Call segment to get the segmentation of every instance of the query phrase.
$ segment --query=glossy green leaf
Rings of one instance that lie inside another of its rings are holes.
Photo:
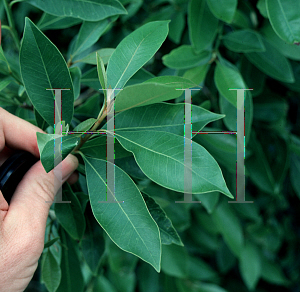
[[[266,24],[261,30],[261,32],[272,45],[277,48],[277,49],[281,54],[290,59],[295,60],[300,60],[300,46],[299,46],[292,44],[287,43],[279,37],[278,36],[274,31],[271,25],[270,24]]]
[[[163,61],[164,65],[170,68],[177,69],[186,69],[190,68],[207,64],[210,61],[211,57],[211,53],[208,51],[204,51],[197,53],[196,54],[194,50],[191,46],[187,45],[183,45],[171,51],[170,53],[163,56]]]
[[[93,275],[97,275],[98,270],[103,256],[105,251],[105,244],[103,234],[103,232],[101,228],[94,218],[86,218],[86,229],[83,237],[81,241],[81,247],[84,258],[93,274]]]
[[[80,149],[80,150],[84,155],[95,158],[106,160],[107,158],[107,139],[105,134],[100,134],[99,137],[96,137],[87,141]],[[132,153],[124,149],[116,139],[114,146],[114,158],[117,159],[125,157],[132,156]]]
[[[118,112],[130,109],[134,107],[138,107],[152,104],[176,98],[182,95],[184,89],[190,88],[196,86],[194,83],[187,79],[181,77],[173,76],[161,76],[163,77],[158,77],[147,80],[146,82],[125,87],[122,91],[120,91],[116,97],[115,104],[115,112]]]
[[[66,183],[63,189],[62,194],[62,201],[71,203],[55,203],[55,213],[58,221],[61,225],[68,233],[73,239],[77,240],[81,239],[85,230],[86,224],[84,216],[82,210],[81,205],[78,199],[73,192],[69,184]]]
[[[114,193],[117,203],[102,203],[99,201],[106,201],[106,191],[107,187],[106,180],[106,161],[102,160],[83,156],[85,162],[87,182],[92,210],[96,219],[112,240],[116,244],[122,249],[139,257],[153,266],[158,272],[160,269],[161,245],[159,231],[155,222],[152,218],[138,189],[134,183],[126,173],[122,171],[119,167],[115,166],[115,188]],[[112,196],[112,191],[108,189],[109,193],[108,195]]]
[[[158,184],[169,189],[180,192],[184,192],[184,137],[179,136],[171,133],[148,130],[146,131],[124,131],[116,130],[115,135],[118,140],[125,149],[134,153],[135,158],[142,171],[152,180]],[[192,173],[192,193],[202,193],[217,190],[229,197],[232,197],[226,185],[220,169],[217,163],[203,147],[192,141],[192,154],[193,166],[190,170]]]
[[[274,30],[280,38],[281,38],[286,42],[291,44],[300,42],[300,18],[299,20],[300,0],[266,0],[266,5],[269,19]]]
[[[61,240],[63,244],[62,250],[62,254],[61,267],[62,275],[60,284],[56,292],[84,292],[84,282],[79,258],[76,250],[76,246],[74,241],[68,236],[63,229],[60,229],[60,234]]]
[[[207,3],[211,11],[214,15],[217,18],[228,23],[231,23],[235,13],[237,7],[238,1],[236,0],[222,0],[220,1],[208,0]]]
[[[60,283],[62,274],[59,262],[58,261],[53,255],[50,249],[46,249],[48,250],[43,254],[41,267],[42,275],[42,280],[47,288],[49,292],[55,292],[57,289]]]
[[[259,33],[256,32],[252,30],[246,29],[242,30],[238,30],[225,35],[222,39],[225,45],[229,50],[240,53],[249,52],[261,52],[265,51],[265,48]]]
[[[64,160],[71,151],[76,147],[80,140],[80,135],[70,135],[62,136],[55,134],[45,134],[37,132],[37,140],[40,156],[41,161],[44,168],[47,173],[51,171],[54,167],[54,155],[53,150],[55,146],[55,143],[61,143],[62,150],[61,155],[61,159]]]
[[[246,243],[240,255],[239,263],[240,265],[240,271],[244,281],[249,290],[252,291],[255,289],[261,273],[261,266],[260,255],[257,249],[254,245],[250,243]]]
[[[145,106],[144,111],[142,111],[138,108],[134,108],[121,112],[115,116],[115,129],[122,130],[138,130],[140,131],[144,129],[151,130],[168,132],[179,135],[184,136],[184,130],[185,120],[184,115],[185,105],[182,103],[175,104],[165,103],[158,103]],[[224,117],[224,115],[217,114],[195,105],[191,105],[192,119],[192,130],[195,132],[201,131],[206,124],[220,119]],[[102,129],[107,129],[107,124],[102,127]],[[194,137],[197,134],[193,134]]]
[[[71,55],[71,59],[72,58],[77,55],[78,55],[90,47],[97,42],[101,35],[103,34],[110,24],[110,21],[107,19],[106,19],[96,22],[92,22],[84,21],[81,27],[77,36],[75,44],[72,49]]]
[[[54,125],[54,104],[53,100],[55,96],[53,90],[45,90],[54,88],[58,89],[69,88],[71,89],[62,91],[62,119],[66,121],[66,123],[70,124],[73,116],[73,104],[74,98],[73,87],[69,71],[62,55],[52,42],[39,30],[29,18],[26,18],[24,35],[20,53],[20,59],[21,73],[25,88],[29,98],[35,108],[39,113],[47,122],[50,126]]]
[[[207,4],[205,0],[190,0],[188,8],[188,24],[190,40],[192,45],[196,52],[200,52],[206,49],[211,45],[214,40],[217,33],[219,20],[213,15]]]
[[[238,257],[240,256],[243,250],[244,246],[244,239],[243,230],[240,221],[236,215],[228,202],[224,201],[220,203],[211,215],[213,221],[217,227],[219,232],[221,233],[225,241],[232,252],[234,254]]]
[[[82,20],[77,18],[60,16],[56,16],[45,13],[44,13],[37,24],[37,27],[41,30],[49,30],[64,29],[78,24],[83,21]]]
[[[269,43],[266,39],[262,38],[266,50],[265,52],[245,53],[245,55],[249,61],[255,65],[259,69],[266,74],[275,79],[284,82],[293,83],[294,81],[293,71],[289,62],[274,46]]]
[[[227,62],[226,63],[222,62],[218,62],[215,70],[214,77],[215,84],[217,88],[221,95],[225,97],[230,103],[236,107],[237,107],[237,91],[235,90],[229,90],[232,89],[247,89],[247,87],[244,81],[242,76],[237,68],[231,64]]]
[[[98,53],[96,53],[97,63],[97,70],[99,79],[102,89],[107,89],[107,77],[104,65],[104,63],[101,57]],[[104,96],[106,96],[106,91],[104,91]]]
[[[65,16],[77,18],[88,21],[98,21],[114,15],[125,14],[127,13],[125,9],[119,1],[115,0],[109,0],[111,1],[103,0],[79,0],[75,1],[71,0],[65,0],[62,2],[59,0],[50,0],[46,1],[40,0],[24,0],[31,4],[49,14],[57,16]]]
[[[90,53],[90,54],[83,58],[78,60],[75,58],[76,62],[75,60],[74,63],[81,62],[93,65],[96,65],[97,63],[96,52],[102,59],[104,64],[106,65],[113,52],[115,51],[115,49],[109,48],[103,48],[105,49],[101,49],[95,52]]]
[[[98,119],[92,118],[90,118],[86,120],[81,123],[75,127],[73,131],[76,132],[76,131],[79,132],[83,132],[87,131],[94,125],[97,120]]]
[[[127,81],[155,54],[165,40],[168,33],[168,25],[169,21],[156,21],[144,25],[137,29],[121,41],[112,55],[109,60],[107,71],[108,84],[112,89],[119,88],[117,89],[123,88]]]
[[[148,209],[152,217],[156,222],[158,226],[160,231],[161,239],[162,244],[168,245],[173,243],[179,245],[183,246],[183,244],[177,232],[173,226],[171,221],[167,216],[163,209],[155,202],[155,200],[146,194],[143,194],[143,197],[146,203]]]
[[[232,252],[230,250],[224,241],[223,241],[221,245],[221,247],[219,247],[217,252],[216,257],[218,267],[222,274],[226,274],[229,270],[233,268],[236,263],[236,258]]]

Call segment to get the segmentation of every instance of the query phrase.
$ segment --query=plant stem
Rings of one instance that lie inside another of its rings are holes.
[[[11,7],[8,5],[8,1],[7,0],[3,0],[4,7],[6,11],[7,16],[9,25],[11,30],[12,36],[16,45],[16,46],[19,51],[20,47],[20,42],[15,28],[15,24],[13,19]]]
[[[99,127],[101,123],[107,115],[107,109],[103,110],[104,109],[102,106],[102,109],[100,113],[99,114],[98,119],[94,125],[89,131],[95,131]],[[73,151],[75,152],[79,150],[83,145],[93,134],[86,134],[83,139],[82,136],[80,141],[81,142],[77,145]]]

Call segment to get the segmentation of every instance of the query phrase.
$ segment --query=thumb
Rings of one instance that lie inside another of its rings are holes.
[[[74,155],[70,154],[55,168],[48,173],[47,174],[39,160],[25,175],[17,187],[11,201],[8,213],[18,212],[18,217],[24,216],[23,218],[30,216],[32,220],[36,220],[45,226],[48,215],[49,209],[52,204],[48,202],[53,202],[56,194],[61,186],[76,169],[78,166],[78,160]],[[57,172],[57,167],[62,176],[60,181],[55,172]]]

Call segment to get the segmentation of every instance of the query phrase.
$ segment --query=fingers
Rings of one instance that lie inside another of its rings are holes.
[[[69,154],[66,159],[61,162],[61,168],[63,181],[61,182],[58,180],[53,170],[48,173],[46,173],[40,161],[37,162],[25,175],[17,187],[10,204],[8,212],[6,216],[10,216],[10,213],[14,214],[18,212],[18,218],[28,218],[28,214],[31,219],[42,224],[46,224],[48,213],[51,203],[45,203],[48,202],[53,202],[57,192],[61,186],[76,169],[78,166],[78,160],[74,155]]]
[[[45,133],[44,131],[30,123],[18,117],[11,114],[0,107],[0,152],[5,146],[5,145],[12,149],[20,149],[25,150],[31,153],[37,157],[39,157],[39,151],[36,136],[36,132]]]

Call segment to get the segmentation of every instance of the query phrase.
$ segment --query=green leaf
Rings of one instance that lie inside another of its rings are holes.
[[[77,57],[73,58],[77,61],[74,61],[74,63],[81,62],[93,65],[97,65],[97,61],[96,52],[102,59],[105,66],[108,62],[115,49],[109,48],[103,48],[105,49],[101,49],[95,52],[90,53],[90,54],[83,58],[78,60],[75,58]]]
[[[219,232],[221,233],[225,241],[232,252],[234,254],[238,257],[240,256],[244,247],[244,241],[243,230],[240,221],[228,203],[223,200],[217,207],[211,215],[213,221],[217,227]]]
[[[266,0],[266,5],[269,19],[274,30],[280,38],[282,38],[286,42],[292,44],[300,42],[300,21],[299,17],[300,5],[300,0]]]
[[[38,23],[37,22],[37,27],[41,30],[49,30],[64,29],[78,24],[82,22],[82,20],[77,18],[60,16],[56,16],[45,13],[43,13],[43,14]]]
[[[55,238],[51,240],[50,240],[44,244],[44,249],[47,248],[48,248],[54,244],[58,239],[59,241],[59,237],[57,237]]]
[[[228,90],[231,89],[247,89],[247,87],[244,81],[242,76],[237,68],[233,65],[227,62],[217,62],[217,65],[214,74],[214,78],[215,84],[217,88],[221,95],[225,97],[230,103],[236,107],[237,107],[237,91],[235,90]]]
[[[80,94],[81,84],[81,72],[80,68],[76,66],[76,67],[69,68],[70,73],[72,80],[74,93],[74,97],[75,101],[79,96]]]
[[[289,284],[290,281],[288,280],[284,274],[280,265],[276,262],[271,262],[265,258],[264,257],[260,258],[262,259],[261,276],[264,280],[277,285],[285,285]]]
[[[245,53],[245,55],[249,61],[255,65],[259,69],[266,74],[275,79],[284,82],[293,83],[294,81],[293,71],[289,62],[274,46],[269,43],[266,39],[262,38],[266,50],[265,52]]]
[[[122,272],[123,273],[130,273],[134,271],[135,269],[139,259],[134,255],[130,253],[126,252],[121,249],[107,236],[105,236],[106,247],[107,256],[110,269],[114,272],[118,273]]]
[[[260,34],[252,30],[248,29],[243,29],[245,30],[239,30],[226,34],[222,39],[225,45],[229,50],[240,53],[251,52],[264,52],[265,48],[261,38]]]
[[[237,111],[236,107],[231,104],[226,98],[221,95],[219,100],[221,113],[226,115],[223,120],[227,128],[231,131],[236,131],[237,129]],[[244,104],[245,112],[245,145],[249,144],[251,134],[253,117],[253,105],[252,96],[250,93],[250,91],[246,91],[245,96]]]
[[[201,201],[202,204],[208,213],[211,214],[215,208],[219,200],[219,198],[220,194],[217,192],[211,192],[209,193],[199,194],[195,194],[197,200]],[[215,135],[214,133],[213,137]],[[207,136],[206,134],[205,136]]]
[[[96,137],[87,141],[80,149],[81,152],[85,155],[95,158],[97,158],[105,160],[107,159],[107,142],[106,135],[102,134],[98,137]],[[117,159],[125,157],[132,156],[132,153],[125,150],[116,139],[114,146],[114,158]]]
[[[182,95],[184,89],[190,88],[196,86],[194,83],[187,79],[181,77],[173,76],[162,76],[147,80],[146,82],[125,87],[122,91],[120,91],[116,97],[115,104],[115,112],[118,112],[130,109],[134,107],[138,107],[152,104],[176,98]]]
[[[62,255],[61,266],[62,276],[60,284],[56,292],[84,292],[84,282],[82,273],[81,269],[81,265],[78,256],[75,243],[64,231],[61,227],[60,234],[61,240],[63,244],[62,251]]]
[[[153,219],[154,219],[158,226],[160,231],[161,239],[162,244],[168,245],[173,243],[179,245],[183,246],[183,244],[177,232],[173,226],[171,221],[167,216],[163,209],[156,203],[154,199],[147,195],[148,194],[143,193],[143,197],[146,203],[148,209]]]
[[[55,146],[55,143],[61,143],[62,150],[61,155],[61,159],[64,160],[71,151],[76,147],[80,140],[80,135],[71,135],[62,136],[55,134],[45,134],[37,132],[37,141],[41,159],[42,164],[44,168],[47,173],[51,171],[54,167],[54,155],[53,150]]]
[[[24,0],[31,4],[49,14],[57,16],[67,16],[75,18],[79,18],[83,20],[90,21],[98,21],[114,15],[125,14],[127,13],[125,9],[119,1],[115,0],[109,0],[111,1],[103,0],[79,0],[75,1],[71,0],[65,0],[62,2],[59,0],[50,0],[46,1],[40,0]]]
[[[42,261],[41,270],[42,278],[42,282],[44,282],[49,292],[55,292],[57,289],[59,285],[61,280],[62,274],[59,262],[58,261],[53,255],[50,249],[46,249],[48,250],[43,254]]]
[[[243,279],[247,287],[250,291],[254,290],[261,274],[261,268],[260,255],[256,247],[251,243],[246,243],[240,255],[239,263],[240,265],[240,271]]]
[[[107,19],[106,19],[96,22],[92,22],[84,21],[81,27],[77,36],[75,44],[72,49],[71,55],[71,59],[72,58],[77,55],[78,55],[90,47],[97,42],[100,37],[106,30],[110,24],[110,21]]]
[[[211,267],[211,266],[204,261],[197,257],[188,257],[188,278],[191,279],[202,281],[208,280],[212,280],[218,277],[218,275]]]
[[[259,0],[257,3],[257,8],[262,15],[266,18],[268,18],[268,16],[266,4],[266,0]]]
[[[108,86],[111,86],[113,90],[123,88],[127,81],[153,56],[160,47],[166,38],[168,33],[168,25],[169,21],[157,21],[145,24],[137,29],[121,41],[110,58],[107,69]]]
[[[200,134],[195,135],[197,136],[192,139],[207,149],[211,155],[215,158],[218,163],[227,168],[230,172],[235,173],[236,171],[237,141],[235,134],[222,134],[224,133],[216,134]],[[208,131],[217,131],[222,132],[222,129],[212,128],[207,128]],[[204,197],[209,197],[209,194]],[[236,124],[236,118],[235,121]],[[200,196],[203,197],[205,196]]]
[[[142,129],[168,132],[183,136],[184,132],[185,119],[184,116],[185,105],[181,103],[176,104],[162,103],[147,105],[142,112],[139,108],[134,108],[121,112],[115,116],[115,129],[124,130],[144,130]],[[192,119],[192,130],[195,132],[201,131],[208,123],[218,120],[224,117],[224,115],[216,114],[205,109],[195,105],[191,105]],[[104,125],[102,129],[107,129],[107,125]],[[194,136],[198,134],[193,134]]]
[[[61,225],[68,233],[73,239],[77,240],[81,239],[85,230],[86,224],[84,216],[82,210],[81,205],[78,199],[74,194],[69,184],[67,182],[63,188],[62,197],[62,201],[70,201],[70,203],[55,203],[55,208],[54,206],[56,216],[58,221]]]
[[[106,180],[106,161],[98,159],[85,157],[83,154],[83,158],[85,162],[87,182],[92,210],[96,219],[112,240],[116,244],[122,249],[139,257],[150,264],[159,272],[160,268],[161,246],[159,230],[155,222],[152,218],[138,189],[129,176],[123,171],[119,167],[115,166],[115,186],[114,195],[116,199],[116,203],[102,203],[99,201],[106,201],[106,191],[107,187]],[[113,195],[112,190],[108,189],[110,197]]]
[[[162,271],[168,275],[179,278],[184,278],[187,276],[188,270],[188,255],[186,250],[184,247],[172,244],[170,245],[163,245],[162,248]]]
[[[231,23],[233,19],[237,7],[238,1],[236,0],[222,0],[220,1],[208,0],[207,3],[211,11],[214,15],[217,18],[228,23]]]
[[[190,281],[186,280],[176,279],[176,283],[179,290],[177,291],[182,292],[226,292],[229,290],[226,290],[215,284],[207,283],[191,283]]]
[[[20,51],[20,58],[21,74],[27,94],[34,107],[49,125],[54,125],[54,104],[53,100],[55,97],[53,90],[45,90],[54,88],[59,89],[68,88],[71,89],[62,91],[62,120],[66,120],[66,123],[70,124],[73,116],[73,105],[74,99],[73,86],[68,68],[62,55],[52,42],[39,30],[29,18],[26,18],[23,40]]]
[[[81,80],[82,84],[92,88],[98,91],[100,88],[101,90],[101,85],[99,81],[99,78],[97,73],[97,69],[96,67],[89,70],[83,74]],[[96,112],[99,113],[99,112],[100,111]],[[91,97],[90,99],[92,99]],[[75,111],[76,113],[76,110]]]
[[[7,87],[12,81],[13,80],[3,80],[1,81],[0,82],[0,91],[1,91]]]
[[[89,130],[94,125],[97,120],[98,119],[92,118],[90,118],[86,120],[81,123],[75,127],[73,131],[76,132],[76,131],[79,132],[84,132]]]
[[[164,65],[170,68],[177,69],[186,69],[190,68],[207,64],[210,61],[211,57],[211,52],[207,51],[203,51],[196,54],[194,50],[191,46],[187,45],[183,45],[173,50],[168,54],[164,55],[162,60]]]
[[[196,84],[200,84],[203,82],[204,82],[206,75],[210,67],[210,64],[207,63],[207,64],[202,65],[192,68],[188,70],[184,73],[183,77],[188,79],[192,81]]]
[[[86,218],[86,229],[83,237],[81,241],[81,247],[84,258],[93,274],[96,276],[102,260],[105,250],[105,244],[103,235],[103,231],[95,219],[91,217],[92,218]]]
[[[97,70],[99,79],[102,89],[107,89],[107,77],[104,65],[104,63],[100,55],[96,52],[97,64]],[[106,96],[106,91],[104,91],[104,96]]]
[[[266,24],[261,30],[261,32],[272,45],[277,48],[277,49],[281,54],[290,59],[295,60],[300,60],[300,47],[296,45],[293,44],[289,44],[282,40],[274,31],[271,25],[270,24]]]
[[[158,184],[169,189],[180,192],[184,192],[184,139],[186,138],[171,133],[148,130],[146,131],[122,131],[116,130],[115,135],[118,140],[125,149],[134,153],[136,161],[143,172],[152,180]],[[199,144],[192,142],[192,155],[193,165],[191,170],[192,180],[192,193],[200,193],[209,192],[217,190],[231,198],[233,197],[227,188],[219,166],[209,153]]]
[[[208,48],[213,42],[217,33],[219,20],[213,15],[208,6],[205,0],[190,0],[188,8],[188,21],[189,35],[191,43],[196,52],[200,52]]]
[[[181,11],[176,11],[172,16],[170,24],[170,31],[168,36],[174,43],[179,44],[185,27],[185,14]]]

